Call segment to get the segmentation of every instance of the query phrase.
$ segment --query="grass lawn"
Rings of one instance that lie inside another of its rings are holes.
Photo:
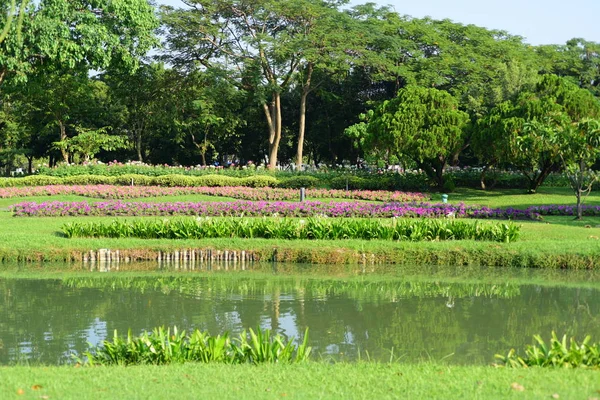
[[[341,262],[331,258],[331,254],[342,252],[355,255],[339,258],[348,262],[359,253],[385,255],[377,259],[382,262],[397,262],[402,253],[408,254],[412,252],[416,263],[434,261],[422,256],[422,252],[437,252],[434,263],[451,262],[461,262],[470,263],[469,259],[454,261],[463,253],[478,254],[495,251],[494,259],[510,253],[517,257],[521,254],[547,258],[560,255],[587,257],[595,265],[600,261],[600,217],[587,217],[582,221],[573,221],[572,217],[545,217],[543,221],[518,221],[522,226],[520,241],[510,244],[469,241],[425,242],[418,243],[350,240],[344,241],[274,241],[266,239],[217,239],[195,240],[91,239],[67,239],[61,236],[60,229],[64,223],[76,221],[111,221],[116,217],[69,217],[13,218],[6,208],[12,204],[24,201],[99,201],[78,196],[41,197],[0,199],[0,260],[23,259],[26,254],[43,254],[45,259],[63,260],[70,251],[79,252],[102,248],[117,249],[135,249],[168,250],[188,248],[209,248],[233,250],[260,250],[269,257],[274,248],[288,250],[291,254],[303,253],[302,257],[290,255],[288,260],[315,262]],[[567,188],[542,188],[538,194],[532,195],[513,190],[492,191],[487,192],[462,188],[450,196],[451,202],[461,202],[486,205],[492,207],[508,207],[523,208],[535,204],[573,204],[575,198]],[[140,199],[140,201],[221,201],[230,199],[199,195],[189,195]],[[592,193],[586,204],[600,204],[600,194]],[[445,260],[443,255],[451,251],[457,254],[454,258]],[[490,265],[501,264],[505,262],[489,260]],[[485,262],[485,257],[479,257],[474,262]]]
[[[294,399],[495,399],[501,398],[516,399],[591,399],[600,396],[600,374],[593,370],[538,369],[509,369],[488,367],[450,366],[431,364],[418,365],[361,363],[354,364],[344,363],[333,364],[314,362],[305,364],[285,365],[238,366],[191,364],[164,366],[76,368],[70,367],[0,367],[0,391],[3,399],[86,399],[109,398],[146,399]]]

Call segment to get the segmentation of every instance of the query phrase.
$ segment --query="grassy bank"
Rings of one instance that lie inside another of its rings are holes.
[[[520,240],[512,244],[466,241],[409,243],[376,240],[368,241],[357,240],[315,241],[310,242],[260,239],[151,240],[135,239],[66,239],[59,234],[62,224],[78,221],[111,221],[115,217],[97,217],[13,218],[6,209],[10,204],[25,201],[59,200],[63,201],[92,200],[76,196],[0,199],[0,258],[2,262],[17,261],[81,261],[85,252],[105,248],[120,251],[122,256],[132,259],[156,260],[160,252],[164,253],[187,249],[208,249],[251,253],[255,260],[318,263],[377,263],[451,265],[483,265],[513,267],[576,268],[600,268],[600,217],[588,217],[581,221],[575,221],[570,217],[544,217],[542,222],[518,221],[522,226]],[[530,205],[573,204],[574,197],[567,188],[546,188],[534,195],[527,195],[515,190],[492,191],[488,192],[464,189],[450,195],[451,202],[461,202],[498,207],[524,208]],[[593,192],[586,204],[600,204],[600,194]],[[184,198],[147,198],[142,201],[171,201]],[[205,196],[185,196],[186,201],[208,200]],[[224,200],[214,197],[210,200]]]
[[[558,398],[565,399],[598,397],[600,386],[598,371],[589,370],[541,369],[510,369],[487,367],[467,367],[430,364],[416,365],[363,363],[353,364],[342,363],[332,364],[315,362],[299,365],[232,366],[189,364],[160,367],[113,367],[91,368],[55,367],[24,367],[0,368],[0,391],[5,399],[54,398],[71,399],[119,398],[138,399],[187,398],[252,399],[373,399],[422,398],[473,399],[519,398],[523,399]]]

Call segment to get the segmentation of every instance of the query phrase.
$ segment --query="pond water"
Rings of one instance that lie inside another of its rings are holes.
[[[359,267],[278,266],[256,266],[246,271],[158,271],[155,266],[128,267],[138,272],[114,271],[102,273],[76,269],[68,273],[45,272],[45,276],[35,270],[19,268],[0,274],[0,364],[31,363],[57,364],[71,362],[71,354],[79,354],[111,337],[115,328],[124,335],[130,328],[135,335],[161,325],[184,329],[199,328],[215,334],[229,331],[235,334],[250,327],[270,328],[286,336],[299,338],[309,326],[309,341],[318,358],[355,361],[358,357],[386,361],[391,357],[404,361],[423,360],[442,360],[457,364],[487,364],[493,362],[495,353],[508,351],[511,347],[522,349],[532,341],[532,335],[539,334],[547,338],[552,330],[581,338],[590,333],[596,341],[600,338],[600,285],[596,276],[582,272],[578,273],[455,268],[427,270],[422,267],[409,269],[395,266],[372,267],[367,270]]]

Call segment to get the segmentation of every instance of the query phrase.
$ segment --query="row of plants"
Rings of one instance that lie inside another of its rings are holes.
[[[370,218],[410,217],[423,218],[438,218],[447,217],[458,218],[503,219],[540,219],[540,213],[531,210],[503,209],[460,204],[454,205],[441,203],[435,204],[420,202],[402,203],[332,202],[309,201],[299,202],[238,201],[230,202],[162,202],[158,203],[111,201],[105,202],[69,202],[51,201],[49,202],[23,202],[12,205],[10,209],[15,217],[99,216],[168,216],[173,215],[251,217],[276,216],[287,217],[312,217],[316,216],[337,217]],[[600,215],[600,206],[590,206],[585,208],[585,215]],[[558,206],[563,214],[570,210],[571,216],[574,211],[573,207],[567,208]],[[553,214],[553,208],[547,208]]]
[[[274,171],[250,169],[220,169],[201,167],[187,167],[157,166],[134,164],[91,164],[89,165],[63,165],[53,168],[41,167],[38,175],[24,178],[0,179],[0,187],[25,184],[19,182],[40,182],[47,185],[51,178],[63,179],[64,184],[130,184],[132,179],[137,184],[155,184],[172,185],[173,178],[157,178],[167,176],[178,176],[177,181],[191,185],[197,182],[212,182],[216,185],[231,185],[231,178],[236,180],[238,185],[259,186],[274,186],[286,188],[322,188],[364,190],[395,190],[426,191],[430,186],[429,178],[423,173],[416,171],[407,171],[400,173],[393,171],[380,170],[372,172],[363,170],[344,170],[304,172]],[[446,189],[451,191],[454,186],[480,188],[482,179],[481,169],[476,168],[450,169],[445,175]],[[528,189],[529,181],[521,174],[508,171],[490,171],[483,176],[487,187]],[[555,173],[547,177],[544,185],[558,187],[569,187],[569,180],[562,174]],[[187,180],[181,177],[193,178]]]
[[[125,199],[183,195],[205,195],[257,201],[262,200],[282,201],[299,199],[299,192],[295,189],[235,187],[175,187],[139,186],[88,185],[49,185],[41,186],[0,188],[0,198],[30,197],[37,196],[70,195],[78,195],[92,198],[113,199]],[[328,198],[391,202],[401,202],[422,201],[428,198],[424,193],[413,193],[397,191],[392,192],[386,191],[365,191],[355,190],[351,191],[320,189],[306,189],[306,198]]]
[[[308,344],[308,328],[305,332],[303,342],[298,345],[294,344],[294,337],[287,341],[279,334],[273,335],[269,329],[262,330],[259,326],[256,332],[250,328],[248,334],[245,330],[237,337],[232,340],[227,332],[222,335],[214,336],[205,331],[195,330],[189,334],[185,331],[179,332],[176,327],[170,328],[159,327],[149,333],[145,332],[136,337],[129,331],[125,339],[121,338],[115,329],[113,341],[105,340],[102,345],[87,352],[84,360],[78,359],[77,361],[91,365],[160,365],[190,362],[237,364],[288,363],[296,363],[308,360],[312,349]]]
[[[567,343],[567,336],[563,335],[559,340],[555,332],[552,332],[549,342],[547,343],[538,335],[534,336],[535,344],[527,346],[524,357],[519,356],[514,349],[510,350],[506,356],[497,354],[496,357],[503,366],[512,367],[557,367],[570,368],[583,367],[600,368],[600,343],[591,343],[591,336],[587,336],[580,342],[571,337]]]
[[[82,237],[91,237],[159,239],[193,239],[216,238],[259,238],[293,240],[335,240],[350,239],[373,240],[416,241],[465,240],[491,241],[508,243],[517,240],[520,234],[520,226],[510,223],[499,223],[495,224],[454,220],[426,219],[412,220],[407,219],[377,220],[338,218],[314,218],[300,219],[278,218],[220,218],[199,217],[189,218],[154,220],[115,220],[109,223],[100,222],[90,223],[71,222],[62,226],[62,232],[67,238]]]

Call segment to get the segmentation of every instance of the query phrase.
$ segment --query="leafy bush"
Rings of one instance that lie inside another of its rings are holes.
[[[305,332],[303,342],[296,346],[292,337],[286,344],[279,334],[272,336],[271,331],[258,328],[256,332],[250,329],[248,335],[245,330],[236,338],[231,340],[227,332],[222,335],[212,336],[207,332],[203,332],[196,329],[189,336],[185,331],[179,332],[176,327],[172,330],[160,327],[154,329],[152,333],[145,332],[140,337],[134,337],[129,330],[126,340],[119,337],[115,329],[112,341],[105,340],[101,346],[85,353],[89,365],[161,365],[173,363],[198,362],[208,363],[217,362],[230,364],[293,363],[302,362],[308,360],[312,349],[307,345],[308,339],[308,328]]]
[[[114,176],[114,184],[119,185],[132,185],[130,184],[141,186],[148,186],[152,185],[153,181],[153,177],[144,175],[136,174],[126,174],[122,175]]]
[[[62,184],[69,185],[86,185],[109,184],[115,184],[115,177],[99,175],[75,175],[62,178]]]
[[[332,189],[345,190],[364,190],[366,186],[368,186],[367,179],[356,176],[338,176],[340,177],[333,178],[330,182],[330,186]]]
[[[218,187],[233,186],[242,186],[242,179],[230,176],[222,175],[210,174],[212,175],[205,175],[195,178],[196,186]]]
[[[278,185],[278,179],[272,176],[262,175],[258,175],[254,176],[251,176],[239,179],[239,186],[251,187],[255,188],[268,187],[274,187]]]
[[[283,188],[293,189],[308,188],[313,188],[317,187],[324,186],[321,181],[321,180],[316,177],[307,175],[300,175],[302,176],[297,176],[286,178],[281,180],[277,186]]]
[[[62,230],[66,237],[93,237],[159,239],[193,239],[238,237],[243,238],[259,238],[293,240],[297,239],[308,240],[340,240],[344,239],[416,241],[461,240],[475,240],[504,242],[508,243],[518,239],[521,227],[510,223],[484,224],[477,222],[473,223],[454,220],[425,219],[415,220],[399,220],[395,218],[390,221],[337,218],[315,218],[299,219],[277,218],[201,218],[126,221],[116,220],[109,223],[82,223],[74,222],[63,225]]]
[[[157,176],[151,180],[152,185],[160,186],[173,187],[178,187],[195,186],[195,181],[192,177],[181,175],[163,175],[161,176]]]
[[[580,344],[573,337],[567,344],[567,336],[563,335],[561,339],[558,338],[555,332],[552,332],[551,338],[548,344],[538,335],[534,336],[536,343],[528,346],[525,351],[526,356],[524,358],[517,355],[514,349],[511,349],[506,356],[496,355],[496,357],[504,366],[511,367],[529,367],[533,366],[542,367],[561,367],[565,368],[586,367],[591,367],[596,368],[600,367],[600,343],[590,343],[591,337],[587,335]]]

